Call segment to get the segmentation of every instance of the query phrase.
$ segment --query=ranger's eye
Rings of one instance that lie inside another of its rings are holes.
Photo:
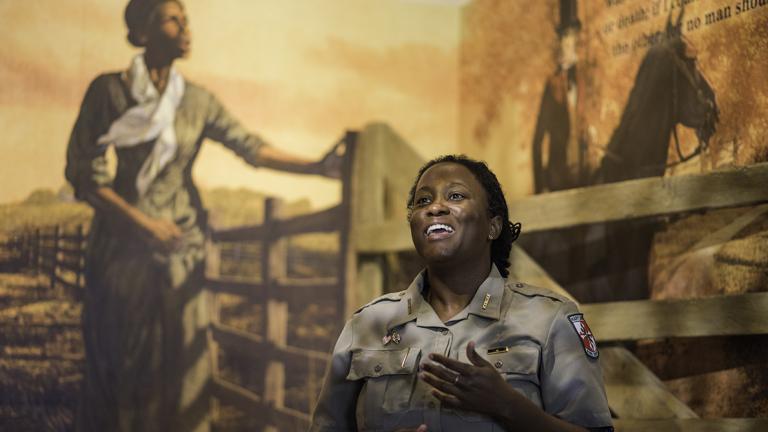
[[[420,197],[415,200],[415,205],[417,206],[421,206],[429,204],[430,200],[430,198],[428,197]]]

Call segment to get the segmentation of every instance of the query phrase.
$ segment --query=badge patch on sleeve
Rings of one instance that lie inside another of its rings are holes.
[[[569,320],[579,337],[585,352],[588,357],[595,359],[599,358],[599,354],[596,340],[583,317],[583,314],[579,313],[580,314],[573,314],[568,316]]]

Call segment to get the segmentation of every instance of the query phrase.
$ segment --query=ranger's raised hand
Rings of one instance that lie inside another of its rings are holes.
[[[466,411],[472,411],[485,414],[494,417],[503,412],[509,403],[515,403],[508,398],[525,398],[511,389],[493,365],[479,355],[476,351],[474,342],[470,342],[466,347],[467,356],[471,364],[463,363],[439,354],[430,354],[429,359],[433,361],[422,363],[423,372],[419,375],[421,379],[433,387],[432,394],[436,397],[446,406]]]

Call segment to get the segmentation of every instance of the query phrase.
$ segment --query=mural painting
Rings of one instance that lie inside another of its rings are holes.
[[[285,236],[281,275],[264,265],[261,241],[209,241],[212,232],[316,213],[337,204],[343,195],[341,183],[345,130],[364,128],[369,121],[389,122],[414,143],[421,142],[424,156],[453,150],[455,134],[441,125],[455,123],[456,5],[410,1],[394,3],[230,2],[139,0],[112,3],[86,0],[69,4],[50,2],[0,4],[3,18],[0,110],[5,158],[0,163],[0,234],[2,270],[0,277],[0,430],[210,430],[215,411],[219,430],[251,430],[267,418],[266,412],[243,412],[226,403],[211,406],[210,381],[214,375],[259,394],[265,393],[264,372],[251,361],[223,349],[216,351],[216,370],[211,370],[211,307],[216,304],[216,324],[227,326],[231,334],[264,334],[268,326],[265,307],[247,296],[218,294],[215,301],[205,289],[208,276],[258,285],[278,276],[291,281],[325,280],[338,277],[341,232],[324,232]],[[327,295],[324,303],[307,296],[304,306],[286,310],[291,316],[284,343],[324,353],[331,348],[341,313],[335,295]],[[285,406],[298,412],[310,412],[324,369],[323,362],[309,360],[284,379]]]
[[[490,1],[473,1],[463,13],[460,77],[460,149],[505,169],[503,185],[517,197],[650,178],[669,178],[767,162],[766,119],[768,87],[759,78],[768,61],[766,38],[768,8],[763,1],[676,0],[556,1],[523,3]],[[765,208],[759,206],[593,224],[521,236],[522,245],[557,281],[584,303],[639,299],[676,299],[764,291],[766,280]],[[681,378],[672,385],[701,412],[722,414],[747,401],[735,393],[726,405],[690,393],[692,386],[716,385],[718,389],[750,382],[765,382],[765,377],[750,366]],[[633,195],[625,195],[618,204],[644,206]],[[759,398],[756,386],[748,394]]]
[[[667,180],[768,163],[768,88],[762,75],[768,68],[768,2],[761,0],[456,0],[229,2],[135,0],[118,2],[0,2],[0,72],[1,180],[0,217],[0,430],[147,430],[155,425],[188,430],[253,430],[286,418],[298,430],[315,404],[329,351],[349,294],[343,282],[349,262],[370,285],[356,287],[355,306],[374,294],[402,289],[421,265],[390,228],[403,220],[405,198],[397,192],[412,181],[404,166],[456,151],[488,162],[510,198],[565,196],[575,190],[622,186],[641,179]],[[766,204],[597,223],[527,234],[524,220],[519,244],[560,284],[583,303],[651,299],[687,299],[765,291],[768,281],[768,208]],[[628,348],[701,417],[764,417],[768,411],[765,336],[636,342]],[[398,247],[348,254],[351,214],[374,226],[378,222]],[[348,146],[364,129],[376,157],[365,166],[370,193],[350,192]],[[644,205],[627,194],[615,206]],[[254,363],[253,352],[272,356]],[[702,359],[693,366],[680,358]],[[350,204],[353,195],[364,212]]]

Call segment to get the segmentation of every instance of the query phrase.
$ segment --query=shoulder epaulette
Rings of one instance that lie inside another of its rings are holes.
[[[571,302],[572,300],[549,289],[532,286],[521,282],[512,281],[508,281],[506,285],[510,289],[518,293],[528,297],[545,297],[556,301],[565,302]]]
[[[405,291],[398,292],[388,293],[376,298],[364,305],[354,312],[355,315],[368,307],[384,301],[400,301],[404,295]]]

